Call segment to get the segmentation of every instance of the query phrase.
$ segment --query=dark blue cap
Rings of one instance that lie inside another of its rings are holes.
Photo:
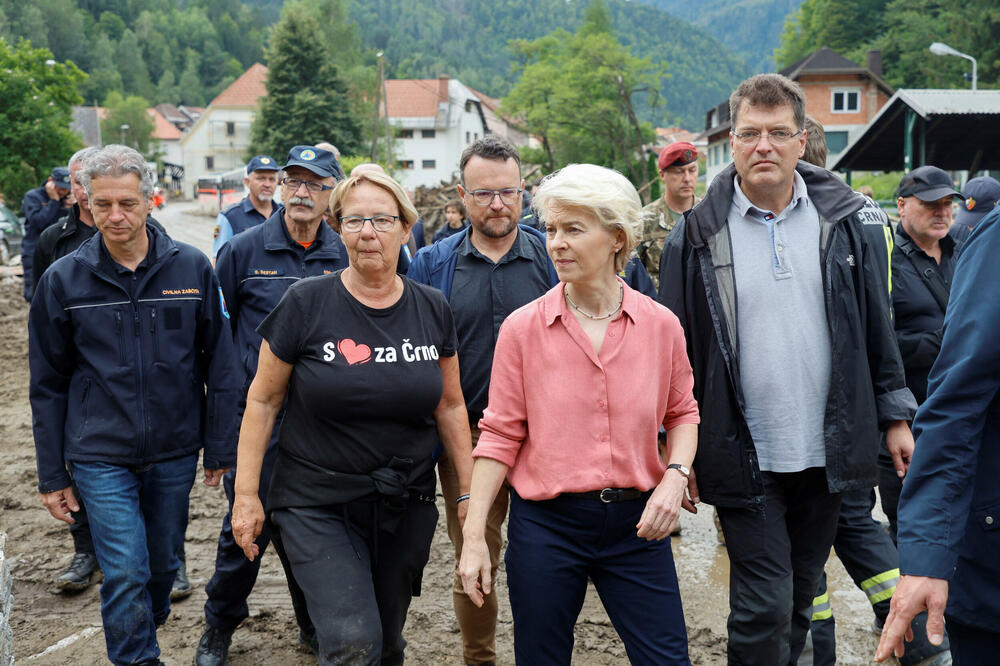
[[[935,166],[925,165],[914,169],[903,177],[897,191],[897,197],[913,196],[925,202],[933,202],[948,196],[961,198],[962,194],[955,189],[951,177],[943,170]]]
[[[279,171],[280,169],[275,159],[266,155],[257,155],[251,159],[246,168],[247,174],[257,171]]]
[[[322,177],[333,177],[338,180],[343,179],[343,172],[335,155],[330,151],[307,145],[294,146],[290,151],[286,163],[281,169],[287,169],[293,166],[300,166]]]
[[[993,209],[1000,200],[1000,182],[992,177],[977,177],[969,180],[963,189],[962,194],[964,200],[959,206],[956,217],[956,223],[964,224],[970,227],[974,227],[980,219]]]
[[[55,167],[51,173],[51,177],[55,186],[64,189],[71,189],[71,185],[69,180],[70,174],[69,169],[65,167]]]

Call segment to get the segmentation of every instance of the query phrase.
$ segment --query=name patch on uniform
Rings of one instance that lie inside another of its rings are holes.
[[[162,295],[166,296],[179,295],[201,295],[200,289],[196,288],[186,288],[182,289],[162,289]]]
[[[281,276],[285,275],[284,269],[280,268],[251,268],[248,272],[248,276],[253,277],[266,277]]]

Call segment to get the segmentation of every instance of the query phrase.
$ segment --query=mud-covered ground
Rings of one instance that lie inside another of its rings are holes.
[[[51,518],[38,500],[28,397],[27,337],[27,307],[20,295],[21,281],[8,270],[0,271],[0,311],[0,472],[0,531],[7,532],[7,553],[15,580],[12,619],[15,653],[18,664],[108,664],[101,625],[98,585],[76,595],[61,594],[51,582],[71,558],[72,546],[66,525]],[[728,562],[725,549],[717,543],[710,507],[704,506],[698,516],[683,516],[683,535],[672,541],[688,628],[692,663],[707,665],[725,664]],[[193,491],[187,542],[188,573],[196,589],[190,598],[175,604],[170,617],[158,634],[164,662],[170,665],[190,664],[203,627],[204,585],[212,574],[218,531],[226,506],[221,488],[207,488],[198,481]],[[297,646],[297,631],[278,559],[268,552],[250,602],[251,616],[235,633],[229,659],[232,666],[270,664],[315,664],[313,656]],[[444,529],[442,506],[441,517],[423,584],[423,595],[413,601],[405,630],[408,665],[462,664],[460,635],[451,607],[452,550]],[[869,631],[873,615],[864,597],[850,582],[835,556],[827,566],[831,579],[831,596],[837,619],[838,664],[869,664],[877,640]],[[574,664],[590,666],[628,663],[621,643],[591,587],[577,625]],[[156,215],[173,235],[207,250],[210,246],[212,220],[186,215],[183,204],[173,204]],[[513,664],[511,617],[502,573],[498,587],[501,608],[497,641],[499,664]]]

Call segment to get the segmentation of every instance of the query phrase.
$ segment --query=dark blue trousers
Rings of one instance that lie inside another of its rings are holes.
[[[219,536],[215,572],[206,587],[207,600],[205,606],[206,621],[211,626],[231,633],[249,614],[247,600],[252,590],[259,572],[261,561],[268,544],[273,541],[284,569],[298,625],[303,632],[309,634],[313,630],[306,607],[305,597],[295,580],[271,522],[267,520],[255,542],[259,549],[259,555],[251,563],[234,539],[231,524],[236,468],[224,474],[223,484],[228,501],[229,509],[223,520],[222,528]],[[259,494],[262,504],[266,500],[278,447],[272,444],[264,456],[260,475]]]
[[[517,664],[565,666],[571,664],[574,639],[573,629],[585,599],[588,579],[592,580],[611,621],[623,641],[630,662],[635,665],[690,664],[685,623],[669,539],[651,543],[636,536],[636,527],[649,494],[633,501],[605,504],[596,499],[564,495],[548,501],[526,501],[512,491],[505,563],[514,625],[514,645]]]
[[[950,640],[950,647],[954,666],[979,666],[987,664],[995,664],[1000,658],[1000,632],[993,632],[977,627],[973,627],[957,622],[946,616],[946,627]]]

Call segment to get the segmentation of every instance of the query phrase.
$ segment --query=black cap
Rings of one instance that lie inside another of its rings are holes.
[[[300,166],[322,177],[333,177],[338,180],[343,179],[343,172],[337,159],[331,151],[306,145],[294,146],[290,151],[286,163],[281,169],[287,169],[293,166]]]
[[[951,178],[946,172],[939,168],[932,166],[922,166],[913,170],[902,178],[897,193],[898,197],[914,196],[922,201],[929,202],[936,201],[947,196],[962,197],[961,193],[957,191]]]
[[[69,180],[70,174],[69,169],[65,167],[57,167],[52,170],[51,175],[52,180],[55,186],[62,189],[71,189],[71,185]]]
[[[990,177],[977,177],[969,180],[963,189],[964,200],[958,208],[956,216],[956,223],[974,227],[982,217],[989,213],[1000,200],[1000,181]]]
[[[247,174],[257,171],[279,171],[280,169],[276,161],[272,157],[265,155],[257,155],[251,159],[246,168]]]

